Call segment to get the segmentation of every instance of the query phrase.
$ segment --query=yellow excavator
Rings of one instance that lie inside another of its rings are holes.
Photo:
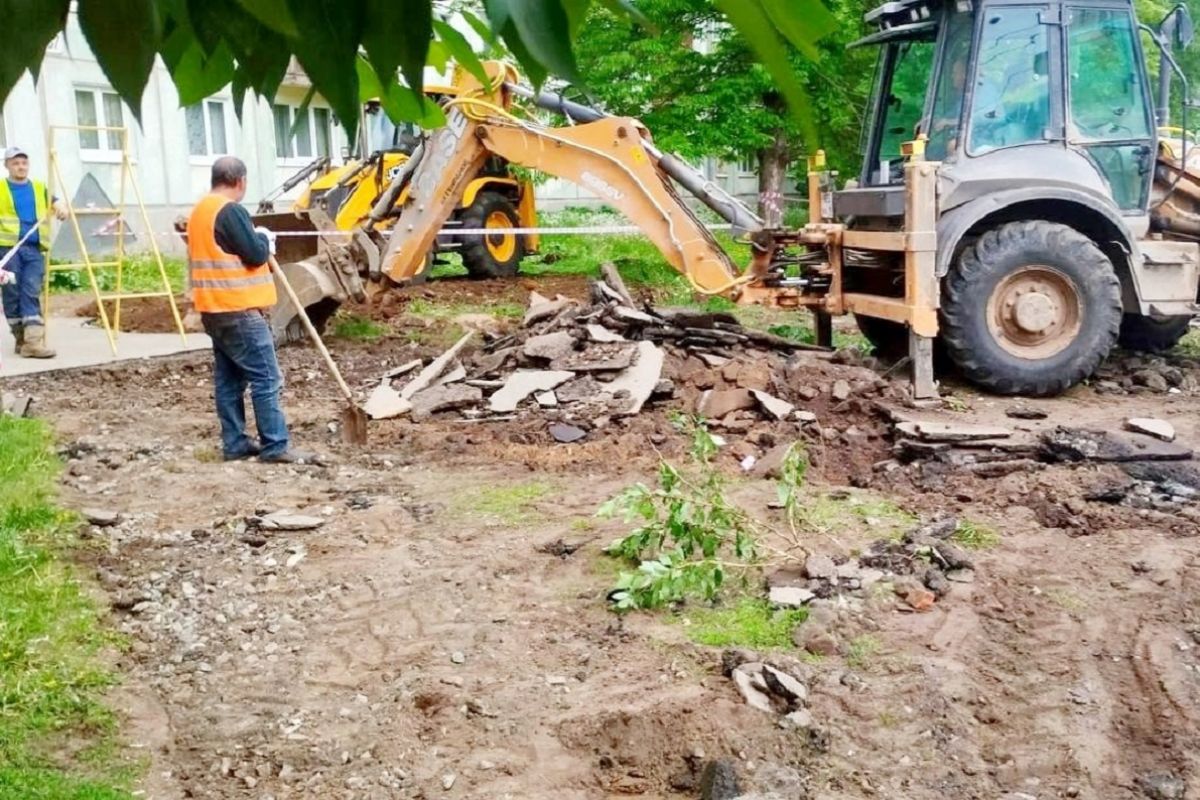
[[[798,230],[767,227],[755,213],[674,155],[659,151],[643,124],[523,87],[507,64],[487,63],[487,85],[459,70],[455,94],[444,102],[448,124],[422,138],[355,232],[323,239],[322,252],[304,268],[313,285],[304,305],[327,317],[341,300],[421,280],[429,270],[428,253],[459,207],[470,181],[492,158],[540,171],[584,186],[633,221],[699,294],[724,296],[736,301],[812,311],[818,343],[832,342],[831,316],[853,312],[865,334],[880,348],[908,353],[916,398],[934,397],[933,352],[935,339],[967,379],[997,393],[1051,395],[1087,378],[1117,342],[1147,351],[1171,346],[1200,308],[1200,176],[1188,136],[1161,135],[1169,114],[1171,73],[1184,85],[1183,128],[1187,129],[1186,79],[1171,53],[1191,39],[1191,19],[1179,5],[1155,29],[1138,23],[1129,0],[1082,8],[1058,0],[1027,7],[1004,1],[891,0],[865,15],[874,30],[857,44],[879,47],[879,62],[861,174],[839,188],[819,153],[809,160],[809,223]],[[680,195],[681,189],[728,221],[750,249],[749,265],[739,269]],[[1162,77],[1154,103],[1139,30],[1159,49]],[[524,103],[565,115],[573,124],[555,128],[517,113]],[[277,308],[274,325],[287,325],[295,311]]]
[[[382,112],[378,102],[368,102],[364,108],[360,128],[359,152],[364,155],[335,167],[328,157],[321,157],[306,165],[260,201],[254,223],[277,232],[316,232],[313,216],[314,210],[339,230],[351,231],[363,224],[384,188],[408,160],[420,137],[415,127],[393,125]],[[466,186],[446,226],[485,232],[441,237],[434,244],[433,253],[458,252],[469,275],[478,279],[515,276],[524,255],[537,252],[539,241],[536,234],[486,233],[490,228],[501,231],[538,226],[532,182],[516,177],[503,159],[495,158],[484,163]],[[318,254],[317,237],[285,236],[278,239],[277,258],[282,263],[299,262]],[[275,212],[274,201],[307,181],[307,185],[288,212]],[[424,92],[435,102],[445,102],[460,90],[454,86],[427,85]],[[394,220],[382,220],[373,227],[386,231]]]

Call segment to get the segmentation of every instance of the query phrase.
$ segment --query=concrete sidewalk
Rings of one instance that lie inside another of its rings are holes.
[[[58,351],[57,357],[50,359],[27,359],[16,356],[14,350],[15,344],[7,324],[0,324],[0,378],[110,364],[123,361],[157,357],[191,351],[208,349],[211,345],[208,337],[203,334],[188,334],[186,345],[177,333],[136,333],[122,332],[116,337],[117,355],[113,355],[107,336],[100,326],[80,317],[50,317],[48,327],[49,345]]]

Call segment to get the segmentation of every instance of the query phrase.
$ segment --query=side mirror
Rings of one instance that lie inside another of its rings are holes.
[[[1194,27],[1192,18],[1188,7],[1183,4],[1178,4],[1163,18],[1158,27],[1158,32],[1165,42],[1169,43],[1172,50],[1182,50],[1187,48],[1194,39]]]

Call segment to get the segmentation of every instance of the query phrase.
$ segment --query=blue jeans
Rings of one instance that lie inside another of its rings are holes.
[[[220,422],[224,456],[229,459],[241,457],[255,452],[255,444],[246,434],[244,395],[248,384],[260,441],[261,456],[267,458],[281,455],[288,450],[289,437],[280,399],[283,381],[277,360],[270,326],[265,316],[257,310],[201,314],[203,327],[212,340],[214,356],[214,393],[217,414]]]
[[[16,331],[26,325],[44,325],[41,311],[40,300],[45,274],[45,262],[43,254],[37,246],[27,244],[20,247],[15,255],[9,260],[4,269],[15,274],[17,278],[17,282],[2,286],[3,311],[10,326]],[[0,248],[0,258],[9,253],[12,248]]]

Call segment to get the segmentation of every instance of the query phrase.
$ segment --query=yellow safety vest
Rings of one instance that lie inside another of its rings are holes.
[[[20,224],[11,190],[7,179],[0,179],[0,247],[14,247],[20,239]],[[47,211],[49,204],[49,197],[46,185],[31,178],[34,193],[36,214],[39,221],[38,233],[40,250],[45,251],[49,250],[51,233]]]

